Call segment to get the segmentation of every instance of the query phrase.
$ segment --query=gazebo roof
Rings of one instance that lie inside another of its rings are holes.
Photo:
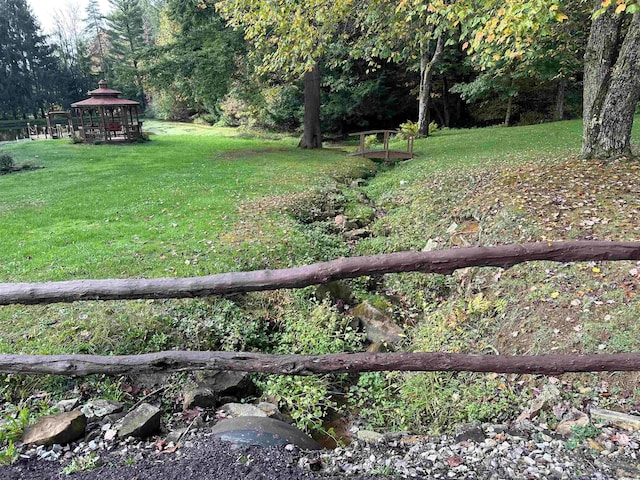
[[[139,106],[141,103],[131,100],[118,98],[121,93],[120,91],[109,89],[105,80],[101,80],[98,84],[99,88],[89,92],[90,98],[71,104],[72,107],[76,108],[80,107],[103,106]]]

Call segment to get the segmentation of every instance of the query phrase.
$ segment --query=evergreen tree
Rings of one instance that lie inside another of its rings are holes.
[[[144,40],[144,29],[143,10],[139,0],[109,0],[113,11],[106,17],[107,31],[110,49],[109,53],[112,63],[111,75],[116,85],[128,96],[137,98],[145,108],[145,96],[140,73],[140,62],[147,45]]]
[[[240,32],[227,28],[224,22],[212,6],[202,4],[196,0],[169,0],[162,13],[157,46],[152,50],[145,68],[145,80],[153,92],[154,108],[157,115],[164,118],[183,118],[196,112],[215,112],[218,101],[227,93],[230,80],[235,67],[234,61],[243,44]]]
[[[84,31],[89,40],[85,47],[87,54],[90,59],[96,58],[96,68],[98,76],[102,77],[107,75],[107,67],[105,55],[107,49],[105,43],[106,38],[104,22],[104,17],[101,12],[98,0],[89,0],[86,10],[85,25]]]
[[[25,0],[0,0],[0,109],[5,118],[9,113],[15,118],[26,118],[30,113],[37,117],[38,111],[42,112],[47,105],[55,100],[51,88],[51,80],[58,69],[58,65],[52,55],[52,51],[39,31],[39,27]]]

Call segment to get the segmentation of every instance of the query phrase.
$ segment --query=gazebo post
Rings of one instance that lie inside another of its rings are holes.
[[[53,138],[52,132],[52,128],[51,123],[49,112],[48,111],[45,115],[47,124],[47,130],[45,133],[45,140],[47,137],[47,133],[48,131],[50,135],[51,133],[51,138]]]

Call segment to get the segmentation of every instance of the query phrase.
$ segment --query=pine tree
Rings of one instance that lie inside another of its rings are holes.
[[[144,29],[143,10],[138,0],[109,0],[113,10],[106,18],[107,30],[110,46],[109,55],[113,62],[112,73],[117,86],[126,94],[137,97],[144,108],[146,103],[141,78],[139,64],[146,47],[144,39]]]
[[[98,76],[107,76],[107,66],[105,56],[106,51],[105,38],[104,18],[100,10],[98,0],[89,0],[86,10],[85,27],[84,31],[90,39],[87,50],[90,58],[97,57]]]
[[[47,103],[54,101],[50,82],[58,69],[58,65],[53,57],[51,48],[46,44],[45,39],[39,32],[39,27],[25,0],[0,0],[0,109],[5,117],[10,113],[16,119],[20,116],[25,119],[30,114],[36,115],[44,109]]]

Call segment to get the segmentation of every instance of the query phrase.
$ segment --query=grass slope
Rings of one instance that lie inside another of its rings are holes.
[[[332,179],[368,175],[374,168],[370,162],[331,151],[298,151],[292,138],[255,138],[238,131],[156,123],[152,143],[126,146],[85,146],[53,141],[15,144],[4,147],[20,161],[34,160],[47,168],[0,177],[0,281],[28,281],[88,278],[188,275],[301,264],[347,254],[369,254],[402,250],[571,238],[638,239],[638,170],[633,162],[585,162],[578,159],[581,123],[573,121],[524,127],[442,131],[415,143],[419,157],[378,174],[362,189],[333,187]],[[450,277],[412,273],[352,281],[356,296],[369,299],[406,328],[408,336],[405,349],[505,353],[631,351],[640,349],[640,328],[633,321],[639,309],[640,278],[635,264],[522,265],[503,272],[496,269],[465,269]],[[334,307],[309,301],[309,291],[252,295],[224,300],[109,302],[0,308],[0,352],[49,353],[132,353],[179,347],[242,349],[267,349],[280,352],[323,353],[361,348],[361,340]],[[372,373],[363,375],[344,397],[374,428],[441,428],[457,422],[511,420],[548,383],[545,378],[488,375]],[[601,405],[640,410],[640,396],[633,375],[563,376],[564,396],[555,400],[566,411],[587,399]],[[263,383],[268,393],[292,409],[301,424],[318,426],[318,417],[335,401],[328,399],[331,379],[315,377],[308,379],[273,378]],[[327,211],[371,211],[371,206],[360,204],[345,210],[345,203],[366,195],[377,209],[371,238],[345,244]],[[539,415],[552,426],[562,418],[548,410]]]

